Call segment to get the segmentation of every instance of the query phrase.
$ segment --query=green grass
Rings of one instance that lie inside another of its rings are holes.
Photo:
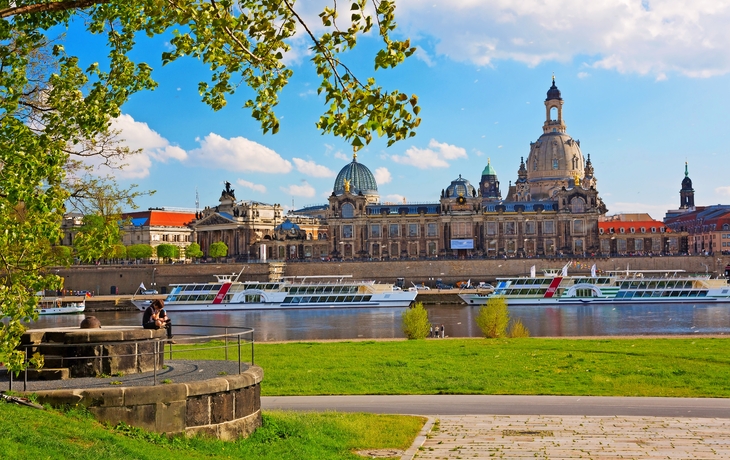
[[[3,459],[152,459],[157,460],[245,458],[268,459],[363,459],[352,452],[356,450],[384,448],[407,449],[425,421],[417,417],[362,414],[270,412],[264,413],[264,425],[249,438],[231,442],[200,438],[168,437],[125,426],[115,428],[105,427],[83,412],[62,413],[54,411],[42,411],[0,402],[0,450]]]
[[[256,344],[256,364],[265,369],[261,395],[430,394],[506,394],[706,397],[730,397],[730,339],[718,338],[656,339],[525,339],[460,339],[417,341],[386,341]],[[201,352],[184,358],[212,359],[215,352]],[[244,357],[250,360],[250,349]]]

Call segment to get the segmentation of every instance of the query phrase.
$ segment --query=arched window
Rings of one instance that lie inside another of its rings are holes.
[[[570,202],[571,208],[571,212],[574,213],[584,213],[585,211],[585,204],[586,204],[584,199],[580,197],[573,197]]]
[[[723,224],[722,229],[725,230],[730,230],[730,224]]]
[[[354,216],[354,210],[355,210],[354,206],[350,203],[344,203],[341,208],[342,219],[343,218],[353,218]]]

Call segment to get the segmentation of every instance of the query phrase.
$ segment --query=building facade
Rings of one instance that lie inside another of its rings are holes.
[[[515,182],[510,184],[503,199],[497,174],[488,160],[477,188],[461,175],[443,189],[439,200],[431,203],[380,204],[375,178],[367,167],[357,162],[356,156],[337,176],[329,202],[327,221],[331,238],[330,253],[336,257],[388,259],[400,258],[467,257],[504,257],[552,255],[584,255],[600,253],[598,222],[607,211],[596,189],[597,180],[589,157],[584,158],[578,141],[569,136],[562,114],[563,100],[554,80],[545,100],[546,114],[542,135],[531,144],[527,162],[521,159]]]

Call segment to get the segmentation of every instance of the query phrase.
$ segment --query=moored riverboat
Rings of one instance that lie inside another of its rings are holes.
[[[598,275],[593,268],[591,276],[568,276],[567,266],[560,270],[546,270],[542,276],[499,278],[494,291],[490,293],[463,293],[459,295],[468,305],[484,305],[491,298],[499,296],[507,300],[509,306],[540,306],[602,304],[643,304],[730,303],[730,286],[726,279],[713,279],[708,275],[690,275],[681,270],[639,270],[611,271]]]
[[[399,289],[392,284],[355,280],[350,275],[284,277],[281,281],[237,281],[243,271],[237,275],[216,275],[217,281],[205,283],[172,284],[165,300],[165,309],[169,312],[235,310],[280,309],[365,308],[388,307],[408,307],[415,299],[418,292]],[[140,310],[145,310],[150,304],[149,300],[133,300],[133,304]]]
[[[49,297],[40,299],[37,308],[39,315],[56,315],[79,314],[85,312],[85,298],[78,300],[72,298],[56,297]]]

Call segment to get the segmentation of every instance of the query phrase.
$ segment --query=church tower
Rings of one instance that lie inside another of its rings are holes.
[[[680,191],[680,209],[687,209],[694,208],[694,191],[692,187],[692,180],[688,176],[688,165],[685,161],[685,176],[682,182],[682,187]]]
[[[495,169],[491,166],[490,159],[488,159],[488,163],[482,173],[480,184],[480,194],[482,198],[482,202],[489,201],[499,201],[502,199],[500,189],[500,184]]]

